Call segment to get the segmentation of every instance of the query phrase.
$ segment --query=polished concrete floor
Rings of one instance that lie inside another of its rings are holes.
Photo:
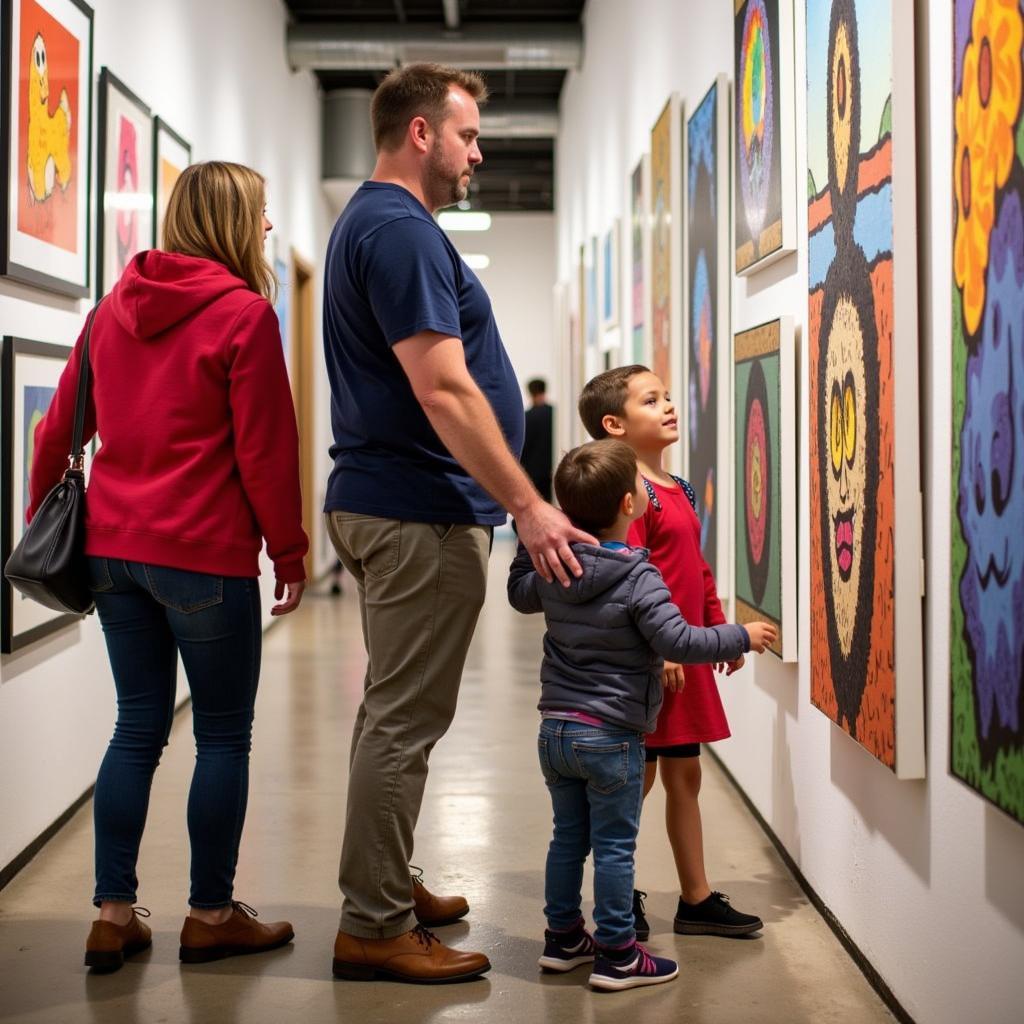
[[[251,794],[236,895],[255,906],[266,921],[287,917],[295,924],[295,944],[269,954],[183,968],[176,957],[187,888],[186,789],[193,759],[188,712],[180,714],[156,779],[140,864],[140,903],[153,911],[154,947],[111,976],[90,976],[82,966],[83,945],[91,915],[91,805],[87,805],[0,894],[0,1021],[117,1024],[136,1021],[200,1024],[316,1024],[321,1021],[392,1022],[619,1022],[630,1014],[649,1022],[867,1022],[893,1019],[797,886],[728,783],[705,758],[704,821],[711,883],[766,920],[763,936],[745,940],[675,936],[670,929],[676,890],[659,786],[649,800],[640,839],[638,881],[650,893],[651,950],[678,958],[681,968],[677,981],[653,988],[603,995],[587,990],[585,968],[564,976],[540,976],[542,876],[551,813],[535,756],[537,669],[543,623],[515,615],[504,602],[504,572],[510,551],[499,543],[492,562],[491,590],[468,662],[456,724],[435,751],[417,837],[416,857],[434,891],[466,893],[473,907],[468,920],[439,931],[449,943],[486,951],[494,966],[489,976],[469,984],[433,987],[332,981],[330,965],[339,901],[335,878],[345,792],[348,739],[365,667],[353,588],[340,599],[311,595],[297,612],[267,634],[252,761]]]

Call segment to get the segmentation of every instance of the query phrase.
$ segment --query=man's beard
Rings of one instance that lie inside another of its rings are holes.
[[[428,192],[433,210],[439,209],[459,203],[468,196],[468,186],[461,183],[463,175],[472,173],[468,167],[455,172],[445,164],[438,145],[435,145],[428,168]]]

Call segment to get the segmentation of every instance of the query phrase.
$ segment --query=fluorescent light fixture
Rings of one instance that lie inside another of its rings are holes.
[[[486,254],[476,253],[462,253],[462,257],[465,263],[473,270],[480,270],[487,269],[490,265],[490,259]]]
[[[438,218],[439,227],[447,231],[486,231],[490,229],[491,223],[491,215],[485,212],[473,211],[442,211]]]

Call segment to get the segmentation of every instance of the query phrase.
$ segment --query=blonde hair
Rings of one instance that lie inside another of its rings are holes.
[[[222,263],[253,290],[272,302],[276,300],[277,284],[276,278],[264,255],[263,211],[265,204],[265,179],[252,169],[240,164],[220,161],[209,161],[191,165],[184,170],[175,183],[169,199],[163,226],[163,249],[168,252],[207,258]]]

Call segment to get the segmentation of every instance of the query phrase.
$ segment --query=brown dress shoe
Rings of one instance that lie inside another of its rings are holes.
[[[84,964],[98,972],[113,972],[123,966],[125,957],[143,951],[151,946],[151,930],[138,917],[149,917],[150,913],[146,908],[133,907],[132,917],[128,924],[121,926],[105,920],[94,920],[87,940]]]
[[[336,977],[348,980],[372,980],[376,978],[388,978],[400,981],[425,984],[462,982],[473,979],[490,970],[491,964],[484,954],[453,949],[443,944],[436,936],[421,925],[393,939],[365,939],[338,931],[334,948],[333,972]]]
[[[414,902],[414,912],[419,923],[430,929],[453,923],[467,915],[469,911],[469,904],[463,896],[440,897],[433,894],[424,886],[422,871],[412,875],[412,894]]]
[[[284,921],[265,925],[255,921],[256,911],[244,903],[232,901],[232,916],[219,925],[210,925],[190,916],[185,919],[180,938],[179,960],[186,963],[202,963],[237,955],[245,955],[263,952],[283,946],[295,937],[291,923]]]

